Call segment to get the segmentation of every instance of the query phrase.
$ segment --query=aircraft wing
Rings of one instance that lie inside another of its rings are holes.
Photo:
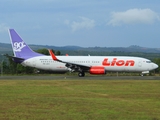
[[[69,62],[58,59],[52,51],[53,50],[49,50],[49,52],[53,60],[56,61],[61,62],[67,64],[65,66],[71,69],[71,71],[81,71],[79,72],[83,71],[87,71],[92,67],[88,65],[85,65],[74,63]]]

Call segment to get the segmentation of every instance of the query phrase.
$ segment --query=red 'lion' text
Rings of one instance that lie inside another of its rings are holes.
[[[114,59],[110,62],[109,63],[108,58],[105,58],[102,63],[102,65],[107,66],[134,66],[135,62],[134,60],[117,60],[117,58],[112,58]]]

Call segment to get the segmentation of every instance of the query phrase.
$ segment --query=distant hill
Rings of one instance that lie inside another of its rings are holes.
[[[63,50],[61,51],[65,50],[69,51],[71,50],[78,51],[82,50],[83,51],[98,51],[113,52],[137,52],[152,53],[160,53],[160,48],[152,48],[142,47],[135,45],[134,45],[127,47],[87,47],[71,46],[64,46],[60,47],[56,46],[40,45],[34,45],[33,44],[29,45],[31,48],[35,50],[43,48],[49,49],[60,50],[60,51]],[[1,53],[3,51],[12,51],[12,49],[11,44],[4,43],[0,43],[0,49]]]
[[[60,51],[62,55],[68,54],[71,55],[86,55],[97,56],[95,55],[104,56],[131,56],[144,57],[149,59],[160,58],[160,48],[150,48],[142,47],[135,45],[134,45],[127,47],[88,47],[70,46],[66,46],[60,47],[56,46],[40,45],[28,45],[34,50],[36,50],[44,48],[48,49],[52,49],[56,51]],[[12,44],[0,43],[0,62],[1,60],[6,58],[1,55],[2,54],[6,54],[13,55],[13,53],[11,45]]]
[[[134,45],[127,47],[87,47],[71,46],[65,46],[59,47],[55,46],[51,46],[35,45],[30,45],[30,47],[36,50],[37,49],[43,48],[47,48],[57,50],[64,51],[68,50],[66,51],[83,51],[98,52],[104,52],[102,51],[107,52],[136,52],[151,53],[160,53],[160,48],[152,48],[142,47]]]

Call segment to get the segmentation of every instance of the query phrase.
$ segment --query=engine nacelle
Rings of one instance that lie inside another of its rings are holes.
[[[106,74],[105,68],[100,66],[94,66],[90,68],[89,73],[92,74],[100,75],[101,74]]]

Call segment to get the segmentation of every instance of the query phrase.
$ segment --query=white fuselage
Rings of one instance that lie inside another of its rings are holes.
[[[144,72],[152,70],[158,67],[155,63],[153,63],[149,60],[144,58],[138,57],[132,57],[114,56],[57,56],[57,58],[64,61],[81,65],[90,66],[90,67],[95,66],[99,66],[104,67],[106,71],[117,71],[136,72]],[[25,60],[22,64],[22,65],[27,66],[34,67],[39,69],[55,71],[60,72],[65,72],[69,70],[65,65],[65,63],[54,61],[51,56],[38,56],[40,57],[35,57]]]

